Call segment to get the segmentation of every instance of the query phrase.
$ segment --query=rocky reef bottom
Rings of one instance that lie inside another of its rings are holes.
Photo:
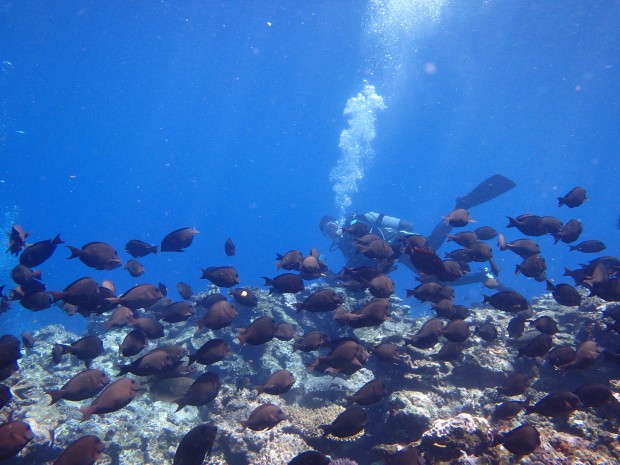
[[[142,382],[141,394],[123,409],[81,421],[80,407],[93,401],[71,402],[62,400],[52,406],[46,391],[59,388],[85,367],[83,362],[68,355],[57,365],[50,358],[54,343],[68,344],[81,337],[56,324],[36,332],[34,348],[24,349],[19,371],[5,381],[13,393],[13,400],[0,411],[1,422],[20,419],[28,423],[36,436],[18,456],[2,462],[11,465],[32,465],[53,462],[67,445],[86,433],[98,436],[107,445],[98,465],[171,464],[180,439],[198,423],[212,422],[219,428],[214,448],[206,463],[217,465],[285,465],[299,453],[313,448],[336,458],[346,458],[361,465],[382,464],[390,454],[409,443],[419,445],[429,464],[525,464],[610,465],[620,463],[618,435],[619,410],[616,400],[597,408],[579,409],[566,417],[547,417],[522,411],[509,420],[495,420],[493,413],[497,405],[507,400],[522,401],[530,406],[551,392],[572,390],[585,383],[603,383],[615,392],[620,385],[620,365],[601,360],[586,368],[559,371],[543,358],[518,357],[515,342],[507,336],[507,324],[513,316],[483,305],[473,309],[467,320],[473,334],[463,343],[462,355],[454,361],[443,361],[434,356],[441,344],[425,351],[404,345],[403,340],[416,331],[427,317],[410,318],[409,307],[396,297],[391,298],[391,319],[376,327],[354,329],[334,323],[331,313],[295,312],[292,296],[268,296],[260,288],[253,291],[264,298],[256,309],[238,307],[239,319],[232,326],[216,331],[200,330],[188,321],[167,325],[165,338],[150,341],[149,349],[165,343],[181,344],[190,354],[213,337],[227,339],[233,353],[213,366],[197,365],[196,375],[208,370],[219,374],[223,384],[215,400],[202,407],[188,406],[179,411],[170,396],[166,398],[149,378],[127,375]],[[398,362],[386,363],[371,355],[363,367],[351,375],[308,372],[306,366],[319,354],[294,351],[292,341],[272,340],[259,346],[239,345],[236,328],[263,314],[295,325],[298,334],[315,329],[326,330],[331,337],[355,337],[369,347],[390,341],[401,348]],[[559,324],[559,332],[553,336],[554,346],[565,345],[573,347],[586,340],[595,340],[605,349],[615,352],[620,338],[614,331],[607,331],[603,312],[613,305],[590,297],[578,309],[560,306],[547,293],[533,303],[534,318],[547,314]],[[319,425],[330,424],[346,407],[345,396],[351,395],[368,381],[379,377],[391,392],[380,402],[364,407],[370,419],[363,432],[348,438],[323,437]],[[103,339],[105,351],[91,365],[115,380],[119,364],[129,363],[116,350],[127,332],[127,328],[104,329],[105,315],[93,319],[88,332]],[[494,432],[507,432],[525,423],[535,426],[540,433],[540,446],[530,455],[518,457],[502,447],[490,447]],[[257,406],[269,402],[279,405],[288,417],[272,429],[261,431],[243,430],[240,424]],[[254,387],[277,369],[288,369],[297,379],[292,389],[281,395],[258,394]],[[512,373],[525,373],[531,386],[522,394],[508,398],[496,389]],[[492,321],[500,333],[498,338],[488,343],[473,333],[473,328]],[[345,308],[356,309],[369,295],[351,295],[347,294]],[[306,294],[319,288],[311,285]]]

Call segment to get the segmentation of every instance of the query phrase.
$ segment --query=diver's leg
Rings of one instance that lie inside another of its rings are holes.
[[[499,174],[496,174],[484,180],[470,192],[464,196],[457,198],[455,209],[460,208],[469,209],[493,199],[503,194],[516,186],[514,182]],[[452,228],[452,227],[443,221],[436,225],[432,232],[427,238],[429,244],[435,251],[442,245]]]

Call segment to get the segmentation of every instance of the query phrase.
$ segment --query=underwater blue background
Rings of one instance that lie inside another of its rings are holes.
[[[113,279],[120,293],[139,282],[166,283],[174,300],[176,282],[185,280],[197,293],[209,283],[199,280],[200,268],[230,264],[238,268],[242,285],[262,285],[261,276],[275,276],[274,253],[317,246],[335,271],[343,260],[317,228],[323,214],[337,214],[332,171],[343,154],[338,145],[341,132],[347,128],[344,106],[370,83],[387,106],[375,114],[374,160],[363,160],[357,192],[352,192],[352,209],[379,211],[415,222],[417,233],[426,234],[453,208],[455,199],[495,172],[503,174],[518,183],[511,192],[471,211],[477,225],[491,224],[512,240],[522,237],[516,230],[506,230],[507,217],[527,213],[581,219],[585,227],[581,239],[600,239],[608,245],[605,254],[619,255],[620,143],[620,2],[426,1],[254,1],[250,2],[172,1],[24,1],[0,2],[0,226],[6,232],[14,221],[33,233],[28,242],[52,238],[59,232],[66,243],[78,247],[93,240],[112,243],[127,261],[124,245],[130,238],[156,243],[177,227],[195,226],[200,232],[187,252],[144,257],[145,275],[137,280],[121,269],[103,273],[86,267],[61,246],[41,268],[48,289],[60,289],[81,276]],[[79,330],[86,321],[80,316],[69,318],[56,308],[33,314],[17,305],[0,317],[2,332],[18,332],[59,321]],[[568,251],[568,246],[538,237],[552,279],[573,284],[561,271],[598,256]],[[513,274],[518,256],[495,250],[502,281],[531,297],[543,292],[545,285]],[[578,185],[587,188],[589,201],[577,209],[558,208],[556,198]],[[493,292],[474,284],[457,290],[457,303],[481,302],[480,294]],[[399,297],[416,284],[410,271],[394,272]],[[18,259],[2,254],[0,281],[10,287],[9,272]],[[229,235],[237,244],[237,256],[226,258],[222,246]],[[410,299],[415,312],[429,308]]]

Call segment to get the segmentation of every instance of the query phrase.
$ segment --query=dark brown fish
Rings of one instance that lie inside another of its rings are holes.
[[[198,363],[204,365],[210,365],[219,362],[232,352],[228,343],[222,339],[213,339],[206,342],[197,350],[195,354],[189,356],[188,364]]]
[[[177,282],[177,290],[179,294],[184,300],[188,300],[192,297],[193,293],[191,286],[183,282],[179,282],[178,284]]]
[[[444,326],[443,322],[438,318],[433,318],[425,321],[416,334],[409,338],[405,339],[405,343],[421,349],[427,349],[433,347],[439,340],[441,330],[443,330]]]
[[[553,235],[560,233],[563,228],[563,224],[561,220],[555,217],[549,216],[542,216],[541,221],[547,233]]]
[[[67,447],[56,460],[53,465],[93,465],[100,457],[105,447],[104,443],[97,437],[93,435],[86,435],[76,440]]]
[[[552,318],[548,316],[542,316],[530,322],[530,327],[537,330],[542,333],[551,335],[556,334],[559,330],[556,321]]]
[[[136,355],[144,349],[148,343],[146,335],[141,329],[135,329],[128,333],[119,347],[120,354],[125,357],[130,357]]]
[[[220,329],[230,325],[237,315],[236,309],[224,298],[224,300],[219,300],[210,306],[204,318],[196,321],[198,327],[197,331],[198,331],[205,327],[214,330]]]
[[[171,365],[176,361],[171,357],[169,353],[162,349],[156,348],[138,359],[127,365],[118,365],[119,372],[118,375],[123,375],[127,373],[131,373],[137,376],[150,376],[157,373],[166,367]]]
[[[428,463],[418,448],[412,445],[409,445],[399,450],[395,453],[389,456],[385,459],[388,465],[428,465]]]
[[[433,251],[420,248],[413,248],[409,250],[409,257],[414,267],[422,273],[432,276],[436,276],[440,274],[444,271],[443,263],[440,257]]]
[[[592,366],[601,359],[603,351],[602,347],[597,342],[590,340],[588,340],[581,343],[576,349],[575,358],[572,362],[565,364],[559,367],[561,370],[574,369],[584,369]]]
[[[573,393],[578,397],[583,407],[587,408],[590,407],[598,407],[610,401],[615,400],[613,393],[608,387],[599,383],[590,383],[579,386]]]
[[[290,293],[294,294],[303,291],[305,288],[303,281],[298,275],[290,273],[284,273],[273,278],[263,277],[265,281],[265,286],[270,286],[269,295],[275,292],[278,293]]]
[[[541,282],[546,281],[546,274],[545,272],[547,267],[544,258],[539,255],[532,255],[525,258],[521,264],[517,264],[515,274],[521,273],[525,276],[529,278],[533,278],[537,281]]]
[[[370,405],[378,402],[384,398],[389,392],[383,381],[379,379],[373,379],[362,386],[355,394],[346,397],[347,407],[354,403],[358,403],[360,405]]]
[[[165,336],[163,325],[156,319],[148,317],[140,317],[138,318],[134,318],[129,321],[129,325],[141,330],[146,335],[148,339],[157,339]]]
[[[541,444],[539,431],[534,426],[526,424],[505,433],[501,433],[499,436],[498,443],[501,443],[505,449],[514,454],[521,456],[528,455],[535,451]]]
[[[234,243],[230,237],[225,241],[224,248],[226,256],[234,256],[236,252],[236,247]]]
[[[309,352],[317,350],[322,347],[326,346],[330,343],[329,337],[326,332],[315,330],[304,334],[302,337],[297,337],[293,346],[293,350],[300,350],[304,352]]]
[[[388,299],[380,299],[374,298],[360,309],[356,310],[353,314],[349,314],[346,320],[346,324],[354,328],[378,326],[388,319],[390,316],[390,304]]]
[[[258,300],[256,294],[248,288],[238,288],[229,290],[229,295],[231,295],[236,302],[244,306],[253,308],[258,305]]]
[[[452,288],[440,284],[436,282],[429,282],[418,285],[415,289],[405,289],[407,297],[413,296],[422,302],[429,301],[437,303],[443,299],[452,299],[454,295]]]
[[[447,216],[443,217],[445,224],[454,227],[464,227],[469,223],[474,221],[471,217],[466,209],[461,208],[457,208],[448,214]]]
[[[379,298],[389,298],[394,292],[394,282],[390,277],[385,274],[381,274],[371,279],[368,283],[368,287],[369,291],[374,297]]]
[[[515,396],[523,394],[529,388],[530,384],[528,378],[524,374],[520,373],[515,374],[510,376],[504,381],[502,385],[497,388],[499,393],[508,396]]]
[[[578,186],[573,188],[570,192],[563,197],[558,197],[559,207],[565,205],[570,208],[574,208],[579,206],[583,204],[587,199],[586,195],[586,191],[582,186]]]
[[[490,240],[498,236],[497,232],[493,227],[489,226],[481,226],[474,231],[478,238],[478,240]]]
[[[332,311],[344,302],[344,298],[338,293],[331,289],[321,289],[316,291],[309,296],[301,303],[296,303],[294,304],[298,312],[305,310],[311,312],[327,312]]]
[[[448,340],[444,343],[439,351],[435,354],[431,355],[432,358],[448,362],[452,362],[458,360],[462,357],[463,353],[463,345],[459,343],[453,342]]]
[[[0,409],[1,409],[7,405],[11,400],[13,396],[9,387],[3,384],[0,384]]]
[[[492,248],[488,244],[484,242],[479,241],[474,244],[468,249],[467,253],[468,257],[471,261],[478,262],[483,262],[488,261],[493,258]]]
[[[199,376],[191,386],[186,394],[182,397],[174,401],[178,406],[176,412],[188,405],[195,406],[202,406],[212,401],[217,397],[220,388],[222,384],[217,373],[207,372]]]
[[[382,343],[369,350],[370,353],[375,356],[381,361],[387,363],[398,363],[402,362],[401,356],[402,356],[400,347],[395,344],[391,343]]]
[[[444,328],[438,331],[439,335],[444,337],[450,341],[457,343],[461,343],[468,339],[471,332],[467,323],[460,319],[453,320]]]
[[[40,291],[28,295],[24,297],[19,300],[20,304],[23,307],[29,310],[35,311],[39,311],[44,310],[50,307],[54,301],[54,297],[51,293]]]
[[[41,241],[33,244],[25,248],[22,252],[19,259],[19,263],[29,268],[35,268],[47,260],[54,252],[57,245],[64,243],[61,239],[59,234],[52,238],[54,239]]]
[[[292,459],[287,465],[328,465],[332,462],[330,457],[324,455],[316,451],[310,450],[299,454]],[[362,222],[357,224],[363,224]]]
[[[219,287],[230,288],[240,283],[237,270],[231,266],[222,266],[220,267],[209,267],[205,269],[202,269],[202,275],[200,279],[207,279],[215,285]]]
[[[329,425],[322,425],[318,426],[323,430],[322,438],[330,434],[336,437],[343,438],[353,436],[357,434],[363,430],[368,422],[368,416],[362,408],[356,407],[347,409],[343,412]]]
[[[33,335],[29,332],[22,332],[21,336],[22,342],[23,345],[27,348],[33,348],[35,344],[35,340]]]
[[[169,323],[177,323],[182,321],[186,321],[190,317],[195,314],[195,309],[191,303],[186,301],[182,301],[178,302],[174,302],[166,306],[161,315],[162,320]]]
[[[283,269],[288,271],[293,270],[299,271],[301,269],[302,255],[301,251],[297,250],[290,250],[283,255],[276,253],[276,259],[280,261],[275,263],[278,270]]]
[[[577,306],[581,305],[582,298],[580,293],[573,287],[567,284],[561,284],[555,285],[548,281],[547,282],[547,290],[552,292],[553,297],[560,305],[569,306]]]
[[[273,428],[279,423],[287,418],[287,417],[281,408],[276,405],[269,403],[259,406],[251,412],[247,420],[240,422],[244,431],[247,427],[248,428],[254,431],[260,431]]]
[[[122,327],[127,325],[134,317],[134,311],[124,306],[119,306],[112,314],[109,320],[104,323],[104,327],[108,329],[114,327]]]
[[[46,392],[51,398],[50,405],[62,399],[70,401],[79,401],[91,398],[98,394],[110,381],[106,374],[100,370],[93,369],[91,370],[85,370],[76,375],[67,382],[61,389],[48,391]]]
[[[202,465],[207,455],[210,456],[214,444],[218,429],[215,425],[208,423],[199,425],[190,430],[181,440],[176,450],[172,465]]]
[[[557,368],[574,361],[576,356],[576,352],[575,349],[569,346],[557,346],[548,352],[545,358],[551,365]]]
[[[11,274],[11,278],[15,283],[23,286],[28,284],[31,280],[37,280],[41,279],[42,272],[39,270],[35,271],[23,265],[19,264],[12,269]],[[43,289],[36,289],[39,290],[45,290]]]
[[[496,309],[512,313],[517,313],[530,310],[530,305],[526,298],[522,295],[514,291],[501,291],[491,296],[483,295],[483,303],[487,303]]]
[[[528,214],[518,216],[517,218],[508,217],[509,221],[508,228],[516,227],[523,234],[530,236],[541,236],[548,233],[547,229],[541,217],[536,215]]]
[[[582,405],[578,396],[569,391],[559,391],[554,393],[547,395],[532,406],[525,406],[525,411],[526,415],[537,413],[541,415],[551,417],[564,416],[568,416]]]
[[[160,288],[150,284],[140,284],[133,287],[119,297],[105,299],[108,303],[113,305],[118,304],[126,306],[132,310],[136,310],[140,308],[147,308],[151,306],[164,296]]]
[[[500,250],[509,250],[520,256],[522,258],[526,258],[533,255],[539,254],[541,251],[540,246],[534,241],[530,239],[521,239],[513,241],[509,243],[502,241],[503,237],[504,236],[500,235],[500,240],[498,243]]]
[[[553,340],[551,335],[542,333],[537,336],[530,341],[525,347],[518,349],[518,356],[524,356],[533,358],[545,356],[553,346]]]
[[[23,250],[26,245],[26,240],[30,233],[26,233],[20,225],[14,224],[8,234],[9,239],[9,243],[6,252],[10,252],[11,255],[17,256],[21,250]]]
[[[163,252],[181,252],[192,244],[195,235],[199,233],[199,231],[192,227],[186,227],[174,231],[165,236],[162,240],[160,250]]]
[[[84,245],[80,249],[70,246],[65,246],[72,252],[68,259],[79,258],[86,266],[99,270],[111,270],[120,267],[122,263],[115,249],[109,244],[102,242],[91,242]]]
[[[467,271],[468,267],[456,261],[452,260],[442,260],[443,271],[436,276],[440,281],[444,281],[451,282],[463,276]]]
[[[158,246],[149,244],[140,240],[131,240],[126,243],[125,251],[135,258],[140,258],[149,255],[150,253],[157,254],[158,250]]]
[[[273,395],[277,395],[285,393],[289,391],[295,382],[295,378],[291,372],[287,370],[277,370],[266,380],[264,384],[255,386],[255,388],[258,392],[258,394],[265,393]]]
[[[247,328],[237,328],[240,332],[238,339],[240,344],[242,345],[246,343],[253,345],[259,345],[271,341],[275,336],[275,334],[278,330],[278,325],[273,318],[265,316],[253,320]]]
[[[284,322],[280,322],[277,326],[277,330],[274,334],[274,337],[280,340],[285,341],[289,341],[293,339],[295,335],[295,330],[293,326],[289,323]]]
[[[469,248],[477,242],[479,241],[478,236],[475,232],[471,231],[467,231],[463,232],[460,232],[453,235],[449,233],[446,240],[448,242],[452,241],[464,248]]]
[[[493,412],[492,416],[493,420],[505,420],[513,418],[517,416],[524,408],[524,402],[518,401],[506,401],[498,405],[497,405]]]
[[[95,307],[101,302],[101,291],[97,281],[90,277],[83,277],[70,284],[61,292],[53,291],[49,292],[54,296],[55,301],[62,300],[66,303],[79,306]]]
[[[90,406],[81,407],[80,411],[83,415],[82,421],[87,420],[91,415],[95,414],[100,415],[113,412],[119,410],[129,404],[139,393],[141,388],[140,383],[135,380],[128,378],[121,378],[108,385],[98,396]]]
[[[385,240],[381,239],[376,239],[367,244],[359,243],[355,243],[356,249],[367,257],[373,259],[380,260],[384,260],[388,259],[394,255],[394,252],[390,245]]]
[[[475,334],[485,341],[489,342],[493,341],[498,338],[498,333],[497,329],[493,323],[487,322],[476,328]]]
[[[333,349],[327,356],[320,356],[307,366],[307,371],[311,372],[321,366],[325,366],[324,372],[332,374],[336,374],[342,372],[351,374],[362,368],[370,355],[363,345],[354,340],[348,339],[333,342]]]
[[[142,264],[136,260],[134,259],[130,259],[126,264],[125,268],[129,273],[132,277],[138,277],[142,276],[145,272],[145,270]]]
[[[555,243],[559,242],[560,240],[565,243],[571,243],[577,240],[580,236],[583,230],[581,222],[577,219],[571,219],[562,229],[559,233],[554,233],[553,236],[555,240]]]
[[[208,294],[204,297],[196,298],[196,303],[201,306],[207,309],[211,307],[215,303],[221,301],[225,301],[228,299],[224,295],[218,292]]]
[[[99,356],[103,353],[103,342],[98,336],[90,335],[82,338],[68,345],[58,344],[54,346],[60,348],[60,355],[70,354],[83,361],[90,361]]]
[[[190,387],[195,381],[191,376],[180,376],[168,377],[163,377],[157,376],[151,379],[148,396],[153,400],[170,403],[177,399],[186,395]],[[176,362],[180,364],[184,362]]]
[[[17,455],[35,436],[28,424],[22,421],[10,421],[1,425],[0,426],[0,461],[5,461]]]
[[[579,251],[583,253],[597,253],[602,251],[606,249],[606,245],[602,242],[598,240],[588,240],[580,243],[574,246],[570,246],[569,249],[571,251],[575,250]]]

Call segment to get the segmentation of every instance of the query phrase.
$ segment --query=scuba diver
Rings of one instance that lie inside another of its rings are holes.
[[[326,215],[319,222],[320,229],[324,236],[332,240],[331,250],[339,249],[343,254],[346,261],[345,268],[369,267],[378,268],[387,273],[393,268],[393,260],[377,261],[360,252],[357,239],[365,234],[374,234],[387,243],[394,252],[392,259],[397,259],[415,273],[419,274],[418,270],[414,267],[407,251],[408,244],[417,244],[434,252],[439,249],[452,229],[451,225],[445,221],[438,223],[427,238],[413,232],[413,223],[380,213],[379,212],[353,212],[344,220],[339,220],[333,216]],[[517,184],[501,175],[497,174],[486,179],[465,196],[457,198],[455,209],[469,209],[493,199],[514,188]],[[474,283],[482,283],[495,276],[487,268],[474,272],[468,272],[450,284],[459,285]]]

